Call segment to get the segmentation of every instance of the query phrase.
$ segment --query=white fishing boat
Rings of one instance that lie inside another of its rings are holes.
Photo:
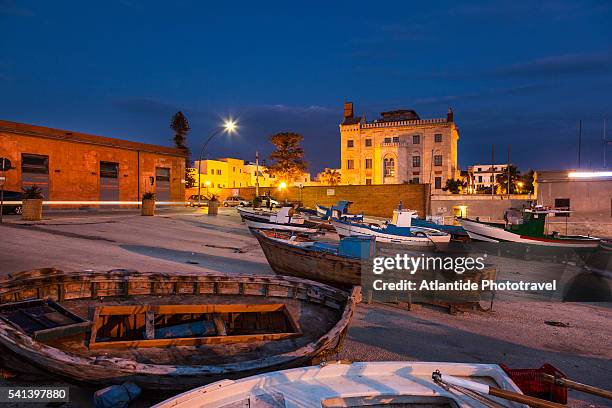
[[[349,213],[349,208],[352,203],[351,201],[343,200],[339,200],[338,203],[329,207],[318,204],[316,204],[316,209],[317,215],[323,219],[327,220],[333,217],[338,218],[344,218],[353,220],[358,221],[363,221],[364,215],[363,213],[359,214],[355,214]]]
[[[319,231],[320,227],[320,223],[310,221],[298,214],[291,214],[292,207],[281,207],[278,212],[250,210],[239,210],[241,216],[249,228],[281,230],[308,233],[315,233]]]
[[[344,219],[332,218],[331,222],[337,232],[341,237],[346,236],[371,236],[375,237],[377,242],[384,243],[423,247],[431,247],[440,244],[446,244],[450,241],[451,235],[433,228],[421,227],[412,226],[412,216],[418,213],[414,210],[402,209],[395,209],[392,220],[382,224],[378,224],[352,221]]]
[[[510,242],[547,247],[560,248],[589,249],[596,249],[601,241],[597,238],[579,235],[573,236],[565,236],[556,232],[545,234],[545,220],[547,215],[555,213],[567,213],[568,211],[551,210],[540,207],[529,209],[508,209],[504,214],[505,223],[484,222],[477,219],[457,218],[472,240],[497,243],[502,242]]]
[[[488,390],[497,389],[519,398],[525,397],[500,366],[492,364],[475,364],[420,362],[360,362],[351,364],[335,363],[280,371],[234,380],[224,380],[189,391],[155,405],[155,408],[226,408],[249,407],[284,408],[378,407],[384,406],[395,407],[486,407],[527,408],[523,404],[487,394]],[[433,380],[437,371],[444,382]]]

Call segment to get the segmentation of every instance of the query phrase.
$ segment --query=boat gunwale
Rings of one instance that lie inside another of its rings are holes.
[[[244,371],[263,370],[288,364],[292,361],[312,358],[332,347],[334,341],[339,340],[347,329],[360,295],[360,287],[356,286],[349,292],[345,290],[321,283],[300,278],[281,276],[212,274],[208,275],[126,271],[90,272],[68,274],[50,268],[50,273],[37,276],[28,276],[29,272],[19,273],[0,278],[0,303],[12,303],[1,301],[7,293],[16,293],[19,286],[24,288],[35,281],[58,284],[76,283],[85,281],[89,283],[96,281],[132,282],[142,280],[148,282],[170,281],[174,278],[181,283],[179,278],[194,279],[201,282],[229,282],[280,285],[305,290],[306,295],[315,288],[322,290],[333,300],[344,300],[344,306],[337,309],[342,312],[332,328],[320,337],[298,348],[283,353],[241,362],[210,365],[179,365],[140,363],[128,358],[110,357],[101,355],[83,356],[56,348],[34,340],[26,334],[5,322],[0,321],[0,344],[19,355],[27,355],[27,359],[34,362],[47,371],[64,373],[59,367],[63,364],[85,368],[94,366],[112,368],[108,373],[123,373],[127,375],[141,375],[149,377],[156,375],[175,375],[178,379],[182,376],[231,374]],[[299,300],[319,304],[326,307],[324,295],[322,302],[315,302],[309,297]],[[44,365],[45,360],[57,362],[57,367],[51,369],[48,365]],[[53,299],[58,302],[65,300],[91,299],[86,297],[65,299]],[[163,296],[177,295],[177,292],[156,294]],[[218,295],[238,295],[227,293],[219,293]],[[251,295],[268,297],[267,293],[263,295]],[[199,296],[205,296],[210,294],[204,293]],[[268,296],[272,298],[282,296]]]

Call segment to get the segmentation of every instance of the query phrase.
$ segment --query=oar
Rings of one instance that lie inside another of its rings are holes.
[[[556,385],[563,386],[579,391],[599,396],[608,399],[612,399],[612,392],[607,390],[584,384],[570,380],[543,373],[542,377],[545,381]]]
[[[442,376],[441,372],[437,371],[432,373],[432,379],[437,383],[448,384],[453,386],[460,387],[479,393],[493,396],[520,403],[526,404],[534,408],[566,408],[566,406],[561,404],[556,403],[525,395],[476,382],[462,379],[447,375]]]

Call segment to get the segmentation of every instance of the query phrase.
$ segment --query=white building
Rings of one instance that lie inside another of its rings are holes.
[[[476,164],[468,167],[468,192],[475,193],[480,189],[486,188],[490,188],[496,176],[503,172],[507,171],[508,165],[506,164]]]

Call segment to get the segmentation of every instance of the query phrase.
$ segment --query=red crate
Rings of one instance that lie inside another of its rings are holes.
[[[542,378],[542,374],[547,374],[562,378],[567,378],[565,374],[550,364],[545,364],[536,369],[512,369],[503,364],[499,365],[521,390],[524,394],[562,404],[567,404],[567,387],[553,384],[547,382]]]

